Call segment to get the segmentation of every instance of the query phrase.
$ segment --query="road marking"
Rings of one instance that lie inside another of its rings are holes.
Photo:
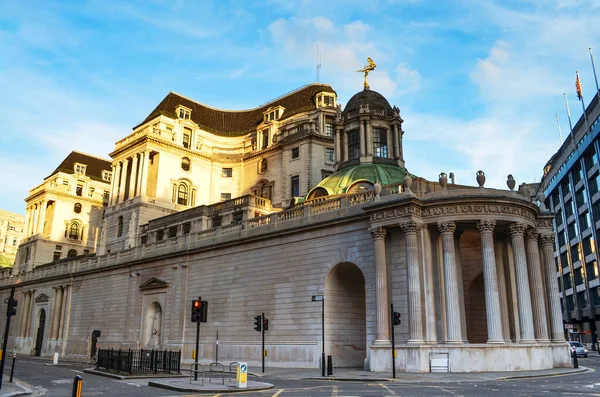
[[[277,397],[286,389],[281,389],[277,391],[272,397]]]
[[[85,372],[81,371],[80,371],[72,369],[70,370],[76,373],[82,374]]]
[[[51,380],[52,383],[59,384],[65,384],[72,383],[72,380],[70,379],[60,379],[56,380]]]
[[[380,384],[380,386],[387,390],[387,391],[392,394],[390,395],[397,396],[397,394],[392,390],[390,388],[383,384]]]

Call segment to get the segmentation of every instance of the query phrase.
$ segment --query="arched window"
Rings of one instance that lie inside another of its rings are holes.
[[[83,206],[79,203],[75,203],[77,204],[74,204],[74,209],[73,209],[75,213],[81,213],[82,207]]]
[[[182,159],[181,168],[185,171],[189,171],[190,169],[190,159],[186,157],[183,157]]]
[[[118,217],[117,230],[117,237],[121,237],[123,232],[123,217],[121,216]]]
[[[79,237],[79,224],[76,222],[72,222],[69,229],[69,238],[72,239],[78,239]]]
[[[74,249],[70,249],[67,254],[67,257],[74,257],[78,255],[76,250]]]
[[[188,205],[188,188],[186,184],[182,183],[180,183],[178,189],[177,200],[177,204],[182,205]]]
[[[347,189],[346,193],[352,194],[353,193],[357,193],[372,190],[374,185],[370,182],[366,180],[360,180],[355,182]]]

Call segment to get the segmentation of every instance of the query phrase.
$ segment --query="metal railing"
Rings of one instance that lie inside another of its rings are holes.
[[[180,373],[181,351],[153,350],[131,350],[98,349],[96,368],[105,370],[132,374],[137,373]]]
[[[222,368],[221,369],[222,379],[222,383],[224,386],[225,382],[225,377],[224,366],[222,363],[214,362],[209,365],[209,383],[212,383],[212,380],[213,366]]]

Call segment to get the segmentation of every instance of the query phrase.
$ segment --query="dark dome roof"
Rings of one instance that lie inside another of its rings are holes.
[[[382,108],[385,112],[385,116],[391,117],[393,113],[392,108],[389,103],[384,96],[377,92],[369,89],[364,89],[363,91],[359,92],[352,97],[348,102],[345,107],[342,114],[343,120],[347,120],[347,115],[349,111],[354,110],[358,111],[361,104],[369,104],[370,110],[371,112],[376,108]]]

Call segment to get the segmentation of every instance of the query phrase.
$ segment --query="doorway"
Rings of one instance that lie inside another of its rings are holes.
[[[38,327],[36,337],[35,352],[35,356],[41,356],[42,345],[44,337],[45,319],[46,315],[45,314],[45,310],[41,308],[39,315]]]
[[[366,355],[367,338],[366,333],[365,286],[365,279],[360,269],[354,264],[346,262],[337,265],[329,272],[325,284],[325,324],[326,354],[332,356],[335,367],[358,367],[363,368]]]

